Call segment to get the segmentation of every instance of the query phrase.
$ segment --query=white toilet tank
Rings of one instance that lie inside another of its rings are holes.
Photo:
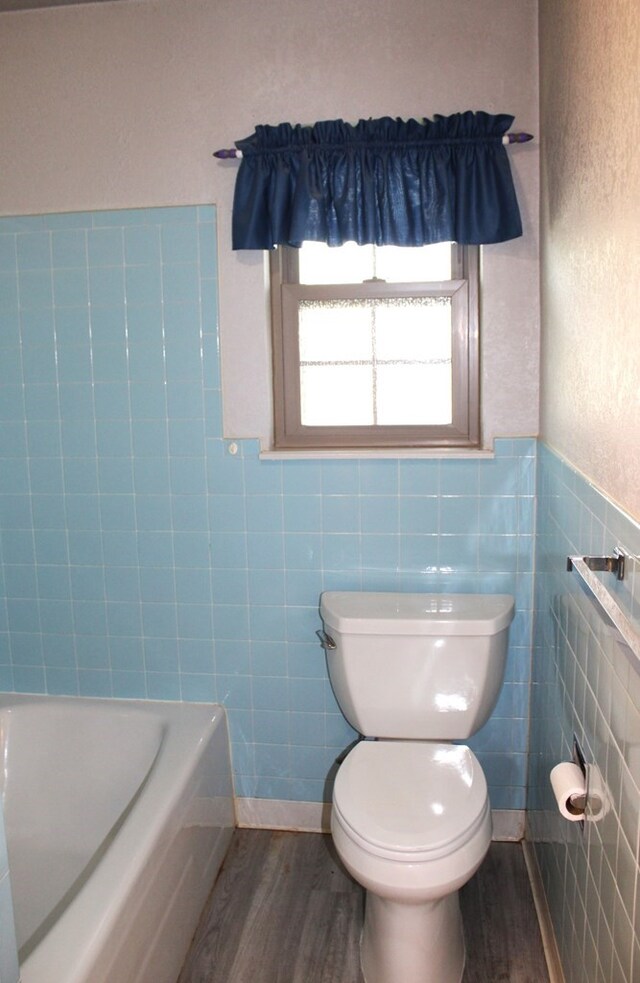
[[[324,641],[331,684],[343,714],[354,729],[365,736],[411,740],[465,740],[486,723],[497,702],[504,676],[510,623],[514,615],[514,599],[509,595],[439,594],[355,592],[324,592],[321,596],[320,611],[326,634]]]

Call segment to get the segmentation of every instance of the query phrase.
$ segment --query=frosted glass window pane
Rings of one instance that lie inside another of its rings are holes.
[[[451,364],[441,365],[378,365],[376,394],[377,410],[377,424],[382,425],[431,425],[450,424],[452,420]]]
[[[301,418],[305,426],[392,425],[438,425],[452,421],[451,336],[451,303],[449,298],[396,298],[312,301],[300,301],[300,342]]]
[[[302,362],[319,361],[372,360],[372,351],[371,312],[366,303],[358,302],[342,302],[302,301],[299,307],[299,335],[300,357]]]
[[[372,366],[301,366],[301,421],[304,426],[363,425],[370,425],[374,423],[372,370]]]
[[[376,305],[375,324],[376,358],[413,361],[451,360],[451,303],[449,298],[412,298]]]
[[[431,360],[451,357],[451,302],[449,298],[406,298],[358,300],[301,301],[299,307],[299,341],[301,362],[322,361],[371,360],[374,349],[378,359]]]

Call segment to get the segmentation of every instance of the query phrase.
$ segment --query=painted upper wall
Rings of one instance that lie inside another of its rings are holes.
[[[540,0],[542,189],[542,313],[543,335],[542,390],[542,432],[544,439],[635,518],[640,518],[640,283],[638,272],[640,249],[640,156],[636,142],[640,118],[640,10],[636,0],[610,0],[606,3],[577,3],[573,0]]]
[[[0,182],[0,215],[216,202],[220,225],[220,294],[224,390],[252,392],[252,398],[225,400],[225,431],[228,436],[258,436],[270,414],[267,380],[270,368],[263,253],[230,253],[230,213],[236,164],[215,162],[211,152],[251,133],[256,123],[378,116],[422,116],[471,109],[514,113],[517,127],[537,134],[537,0],[350,0],[270,0],[139,0],[0,14],[0,123],[4,160],[10,162]],[[536,144],[510,150],[526,233],[520,241],[485,248],[483,276],[483,385],[487,443],[496,435],[535,435],[538,423],[538,157]]]

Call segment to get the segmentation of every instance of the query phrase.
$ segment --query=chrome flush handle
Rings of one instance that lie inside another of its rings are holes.
[[[334,640],[323,630],[317,630],[316,633],[320,640],[322,648],[326,651],[331,651],[336,649],[336,644]]]

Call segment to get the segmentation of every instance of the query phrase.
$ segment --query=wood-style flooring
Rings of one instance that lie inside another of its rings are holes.
[[[178,983],[363,983],[359,962],[359,941],[363,912],[363,891],[345,872],[335,854],[330,836],[320,834],[280,832],[265,830],[235,830],[231,847],[201,920]],[[548,983],[549,978],[522,850],[518,844],[494,842],[479,872],[460,892],[467,947],[467,961],[463,983]]]

